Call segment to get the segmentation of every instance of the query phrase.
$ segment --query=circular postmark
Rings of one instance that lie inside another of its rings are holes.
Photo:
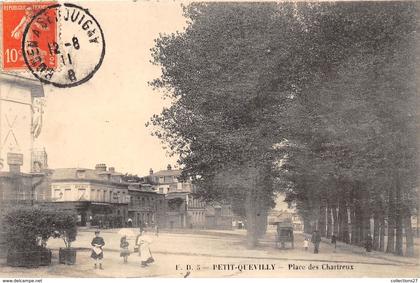
[[[102,29],[96,19],[92,16],[88,10],[76,5],[68,3],[52,5],[38,12],[31,20],[24,30],[22,41],[22,51],[25,63],[33,75],[45,84],[51,84],[57,87],[65,88],[77,86],[88,81],[100,67],[103,61],[105,54],[105,41]]]

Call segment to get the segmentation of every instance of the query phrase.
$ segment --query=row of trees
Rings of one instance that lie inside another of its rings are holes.
[[[186,29],[181,33],[160,36],[152,50],[153,62],[162,67],[162,76],[150,83],[154,87],[162,90],[174,102],[160,114],[152,117],[153,134],[169,145],[170,152],[179,155],[184,175],[192,177],[200,189],[201,196],[208,200],[229,200],[233,205],[236,213],[247,217],[249,245],[254,245],[265,230],[267,212],[273,207],[276,193],[282,191],[286,193],[288,201],[294,201],[305,222],[307,232],[318,228],[325,237],[336,233],[341,240],[360,244],[369,232],[372,218],[374,219],[374,244],[376,249],[383,249],[386,224],[388,239],[387,251],[402,254],[402,231],[404,226],[407,237],[407,253],[411,253],[412,243],[410,217],[415,211],[417,175],[416,112],[417,107],[415,77],[416,59],[416,3],[381,3],[196,3],[183,8],[188,22]]]

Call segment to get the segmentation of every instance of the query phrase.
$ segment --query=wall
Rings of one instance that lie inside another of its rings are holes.
[[[114,185],[110,184],[98,184],[87,181],[80,181],[76,182],[53,182],[51,188],[52,186],[51,194],[52,200],[57,202],[66,201],[78,201],[82,200],[89,201],[101,202],[114,203],[129,203],[128,189],[120,188]]]

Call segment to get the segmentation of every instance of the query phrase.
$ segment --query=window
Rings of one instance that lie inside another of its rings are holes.
[[[78,179],[79,178],[81,179],[85,178],[85,171],[77,171],[76,175]]]
[[[54,199],[58,199],[62,198],[62,193],[60,189],[55,189],[54,192],[54,196],[53,194]]]
[[[72,189],[66,188],[64,192],[64,200],[67,201],[71,200],[71,190]]]
[[[90,200],[94,201],[96,196],[95,193],[96,195],[96,190],[95,189],[91,189],[91,196]]]
[[[165,176],[164,178],[164,182],[167,183],[169,183],[173,181],[173,180],[172,176]]]
[[[86,199],[86,194],[85,196],[86,190],[87,189],[78,189],[78,193],[77,198],[78,200],[85,199]]]

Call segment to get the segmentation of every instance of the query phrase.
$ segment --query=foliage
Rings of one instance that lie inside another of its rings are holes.
[[[34,250],[42,243],[38,242],[41,240],[45,242],[52,236],[58,236],[62,237],[67,247],[70,247],[70,243],[75,240],[77,232],[76,221],[76,217],[70,213],[59,211],[54,211],[32,207],[19,207],[9,211],[5,214],[3,224],[5,228],[6,240],[9,249],[19,251],[29,251]]]
[[[416,106],[415,72],[416,66],[416,4],[411,2],[363,3],[303,3],[192,3],[183,10],[188,22],[185,32],[159,36],[152,51],[153,62],[162,67],[162,76],[150,83],[153,87],[163,90],[172,101],[172,105],[152,117],[153,134],[169,145],[170,153],[179,155],[179,162],[183,167],[183,175],[191,177],[206,200],[230,200],[235,210],[248,218],[248,229],[255,229],[260,214],[272,207],[275,194],[279,191],[285,192],[288,200],[296,203],[299,212],[307,224],[323,226],[323,213],[337,211],[335,223],[345,223],[347,212],[351,211],[353,227],[352,241],[360,242],[369,229],[369,216],[386,215],[391,223],[393,218],[414,212],[416,196],[415,185],[417,181]],[[341,226],[339,239],[344,239],[347,227]]]
[[[77,218],[75,214],[71,212],[61,211],[60,212],[56,212],[54,213],[55,217],[54,218],[52,228],[53,226],[54,230],[58,232],[60,236],[63,240],[67,249],[71,247],[71,243],[75,241],[76,240],[77,230]]]

